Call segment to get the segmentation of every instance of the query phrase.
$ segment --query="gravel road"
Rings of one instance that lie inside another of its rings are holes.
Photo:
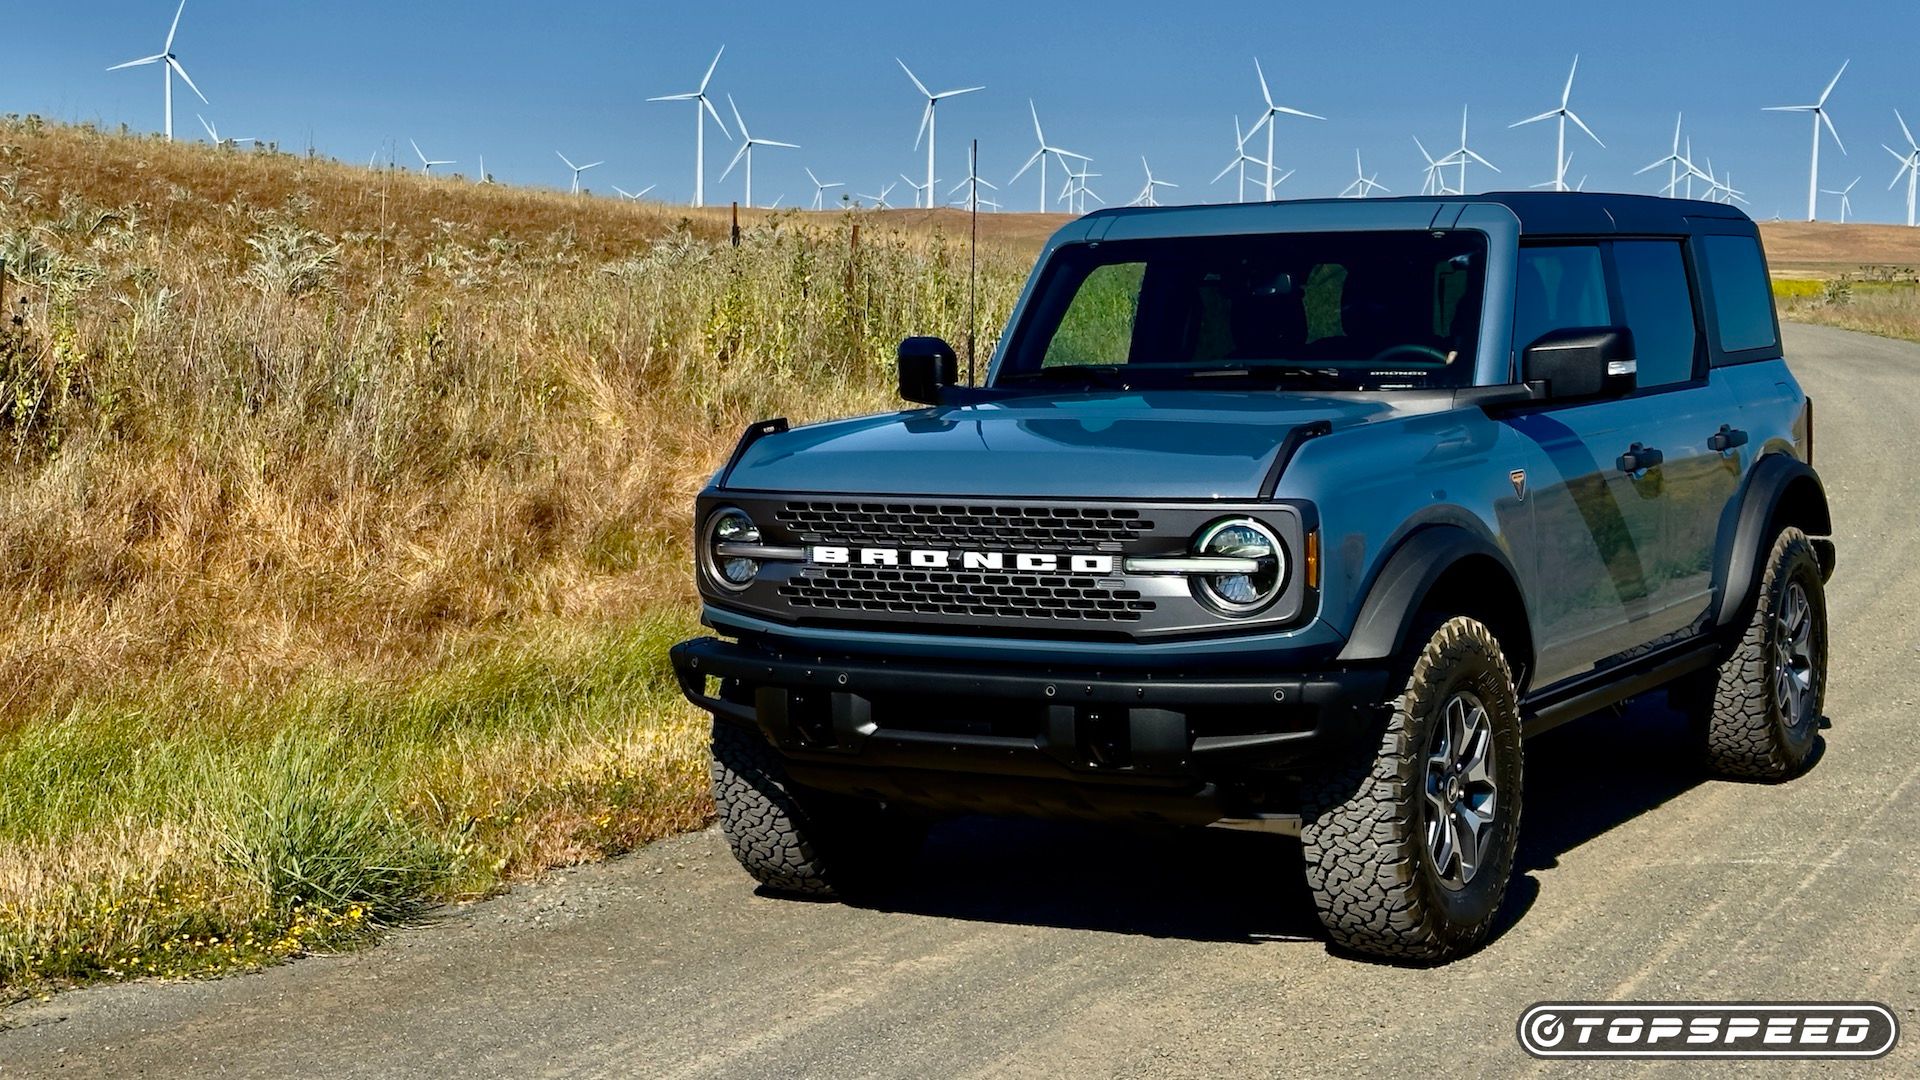
[[[909,887],[879,911],[758,896],[711,829],[440,915],[369,950],[213,982],[106,986],[0,1012],[0,1075],[368,1076],[1161,1075],[1365,1072],[1531,1073],[1565,1068],[1528,1059],[1514,1041],[1518,1014],[1536,999],[1877,999],[1894,1006],[1907,1038],[1878,1068],[1920,1075],[1920,767],[1914,719],[1920,692],[1920,543],[1915,537],[1920,471],[1920,348],[1839,331],[1791,326],[1788,355],[1817,404],[1818,453],[1839,532],[1827,746],[1811,773],[1783,787],[1703,781],[1689,765],[1684,731],[1657,700],[1567,726],[1529,743],[1527,816],[1509,916],[1483,952],[1440,969],[1408,969],[1349,960],[1326,951],[1301,883],[1297,847],[1282,838],[1206,832],[1146,836],[1083,826],[962,821],[937,832]]]

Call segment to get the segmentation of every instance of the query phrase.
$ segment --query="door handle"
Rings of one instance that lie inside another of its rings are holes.
[[[1617,461],[1617,466],[1621,471],[1631,474],[1640,472],[1660,465],[1664,458],[1663,453],[1657,449],[1644,446],[1636,441]]]
[[[1750,438],[1745,431],[1733,428],[1724,423],[1716,434],[1711,435],[1707,441],[1707,447],[1714,452],[1723,452],[1746,444]]]

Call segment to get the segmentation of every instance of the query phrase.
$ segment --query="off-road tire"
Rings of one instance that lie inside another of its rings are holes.
[[[1810,540],[1800,528],[1788,527],[1780,531],[1766,559],[1753,610],[1734,652],[1713,673],[1713,697],[1695,717],[1702,731],[1704,757],[1709,770],[1724,776],[1745,779],[1779,781],[1797,775],[1806,765],[1816,743],[1824,699],[1828,637],[1822,569]],[[1781,612],[1791,588],[1797,583],[1809,609],[1812,686],[1812,706],[1803,708],[1797,724],[1790,721],[1776,691],[1781,652]]]
[[[925,836],[925,823],[882,805],[801,789],[790,780],[779,757],[756,732],[718,720],[713,724],[711,772],[714,798],[722,829],[737,860],[757,881],[778,892],[819,897],[846,897],[875,890],[912,859]]]
[[[1466,617],[1444,620],[1421,644],[1401,692],[1392,702],[1376,744],[1357,748],[1309,788],[1302,837],[1307,880],[1320,918],[1337,947],[1372,956],[1430,962],[1451,959],[1478,946],[1486,938],[1501,905],[1514,862],[1521,808],[1521,733],[1514,679],[1497,640],[1485,625]],[[1444,885],[1428,848],[1427,762],[1442,709],[1462,689],[1474,695],[1484,707],[1490,727],[1497,792],[1494,817],[1477,871],[1459,889]]]

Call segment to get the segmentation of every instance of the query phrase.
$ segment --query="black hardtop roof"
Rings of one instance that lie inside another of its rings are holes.
[[[1371,204],[1494,204],[1506,207],[1520,220],[1522,235],[1689,235],[1706,229],[1723,233],[1744,223],[1746,230],[1755,230],[1751,218],[1735,206],[1704,201],[1618,193],[1517,191],[1455,196],[1406,196],[1365,200]],[[1098,210],[1088,217],[1147,215],[1208,210],[1257,216],[1260,209],[1321,203],[1350,205],[1356,200],[1320,199],[1257,203],[1155,208],[1118,208]]]

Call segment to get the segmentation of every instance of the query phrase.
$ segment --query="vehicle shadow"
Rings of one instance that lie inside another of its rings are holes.
[[[936,827],[917,861],[890,892],[861,901],[874,909],[964,919],[1216,942],[1325,941],[1305,882],[1298,842],[1284,837],[1210,829],[1148,830],[1100,824],[965,818]],[[1540,892],[1539,876],[1556,868],[1562,855],[1705,782],[1687,723],[1657,692],[1619,712],[1594,715],[1528,741],[1526,811],[1513,880],[1493,933],[1496,938],[1519,921]]]

